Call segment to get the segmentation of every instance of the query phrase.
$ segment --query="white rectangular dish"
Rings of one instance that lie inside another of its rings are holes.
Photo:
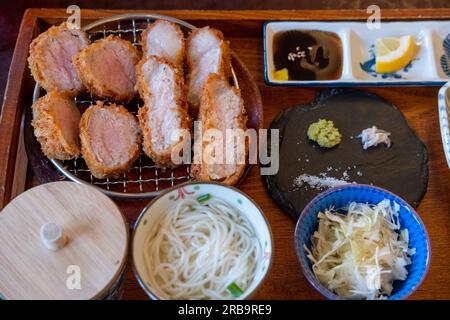
[[[331,22],[269,21],[265,23],[263,28],[264,38],[264,57],[265,81],[268,85],[281,86],[391,86],[397,85],[440,86],[450,80],[450,20],[436,21],[383,22],[382,22],[379,29],[369,29],[365,22]],[[342,47],[342,70],[336,80],[276,80],[273,74],[275,70],[274,59],[274,37],[277,33],[290,30],[307,31],[322,31],[334,33],[340,39]],[[403,69],[394,73],[379,74],[375,73],[375,60],[374,47],[377,38],[388,37],[398,37],[412,34],[419,49],[414,59]]]

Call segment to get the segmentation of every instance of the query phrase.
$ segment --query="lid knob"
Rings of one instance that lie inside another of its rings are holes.
[[[40,233],[40,237],[45,246],[50,250],[56,251],[64,247],[67,241],[67,237],[64,235],[61,225],[51,222],[41,225]]]

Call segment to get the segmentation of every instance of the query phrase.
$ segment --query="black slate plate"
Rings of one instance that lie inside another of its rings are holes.
[[[400,196],[416,208],[426,191],[428,182],[428,160],[426,146],[409,126],[403,114],[393,105],[376,95],[362,91],[349,89],[333,89],[320,92],[311,104],[294,106],[282,111],[272,122],[270,129],[280,129],[279,171],[275,175],[263,176],[266,187],[274,200],[282,209],[296,219],[308,202],[325,189],[318,190],[307,185],[294,187],[294,178],[302,174],[317,176],[324,172],[327,176],[341,179],[348,174],[348,182],[371,184],[384,188]],[[332,120],[343,136],[341,143],[332,149],[323,149],[307,138],[307,130],[310,124],[320,119]],[[358,136],[362,130],[374,125],[391,133],[392,146],[388,149],[384,144],[364,150]]]

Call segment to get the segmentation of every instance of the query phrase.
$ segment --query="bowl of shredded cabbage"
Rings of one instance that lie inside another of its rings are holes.
[[[294,245],[301,269],[308,281],[326,298],[335,300],[344,299],[360,300],[405,299],[417,289],[424,279],[428,271],[430,259],[430,244],[428,235],[423,222],[413,208],[405,201],[387,190],[367,185],[346,185],[331,189],[320,194],[309,203],[302,212],[296,225]]]

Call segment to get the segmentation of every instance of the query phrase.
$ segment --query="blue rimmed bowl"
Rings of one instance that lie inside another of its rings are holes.
[[[294,246],[300,265],[302,272],[315,289],[328,299],[337,300],[346,299],[337,295],[320,283],[312,271],[312,266],[308,258],[304,246],[311,247],[311,237],[318,227],[317,213],[331,207],[340,208],[344,207],[351,202],[359,202],[373,204],[377,204],[385,198],[400,204],[399,220],[401,225],[401,229],[408,229],[409,233],[409,241],[410,247],[416,248],[416,253],[411,256],[412,263],[407,267],[408,273],[407,279],[403,281],[395,281],[393,293],[388,299],[393,300],[404,299],[414,292],[420,285],[426,276],[429,267],[430,259],[430,243],[428,235],[423,222],[415,211],[407,202],[390,192],[381,188],[367,185],[347,185],[331,189],[320,194],[316,197],[305,207],[300,216],[296,226],[294,241]]]

